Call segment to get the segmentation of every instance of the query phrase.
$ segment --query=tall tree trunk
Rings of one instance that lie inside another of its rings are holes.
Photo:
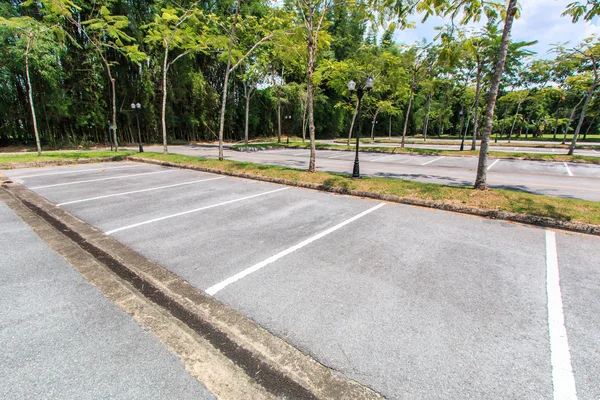
[[[357,101],[353,114],[351,122],[351,124],[348,137],[347,145],[349,146],[352,135],[353,129],[357,115],[358,109],[358,101]]]
[[[481,143],[476,180],[474,186],[477,189],[483,190],[487,189],[487,168],[489,141],[493,126],[493,122],[494,110],[500,83],[504,70],[512,26],[517,9],[517,0],[509,0],[507,7],[502,39],[496,67],[489,91],[486,111],[486,115]]]
[[[471,150],[474,151],[476,150],[476,146],[477,136],[479,132],[479,102],[481,90],[481,77],[483,66],[480,61],[477,68],[476,89],[476,93],[474,103],[473,129],[473,136],[471,146]]]
[[[240,6],[240,1],[237,1],[232,26],[230,33],[228,48],[228,54],[226,67],[223,88],[221,109],[220,112],[220,120],[218,140],[219,140],[219,160],[221,161],[224,159],[223,154],[223,138],[225,117],[226,105],[228,89],[228,82],[230,73],[231,63],[231,56],[236,26],[237,24]]]
[[[598,80],[597,75],[592,85],[588,90],[585,101],[583,105],[578,124],[574,133],[572,142],[569,149],[568,155],[573,155],[576,146],[577,140],[585,118],[586,109],[589,103],[598,84]]]
[[[428,95],[427,100],[427,104],[426,108],[427,108],[425,117],[423,133],[424,135],[424,141],[428,140],[427,139],[428,128],[430,111],[431,107],[432,94],[431,91]]]
[[[306,138],[307,115],[307,96],[306,98],[303,105],[303,109],[302,128],[302,139],[303,143],[305,142]],[[307,91],[307,95],[308,97],[308,93]]]
[[[112,123],[114,142],[115,150],[117,153],[118,149],[117,128],[117,123],[116,100],[116,96],[115,79],[111,76],[110,78],[112,94]]]
[[[391,141],[392,125],[392,117],[390,114],[389,119],[389,138]]]
[[[278,130],[278,143],[282,142],[281,141],[281,85],[280,83],[276,83],[277,97],[277,108]],[[282,67],[281,75],[280,78],[283,79],[284,67]]]
[[[560,113],[561,109],[558,109],[556,114],[554,130],[553,141],[557,140],[556,139],[558,128],[558,121],[560,117]]]
[[[407,127],[408,123],[413,100],[413,95],[411,90],[411,92],[407,109],[404,123],[403,132],[401,143],[401,149],[405,148],[405,139],[407,131]]]
[[[416,72],[414,73],[413,74],[412,81],[410,86],[409,103],[407,107],[405,118],[401,143],[401,149],[405,148],[405,140],[409,118],[413,100],[415,81],[416,83],[416,75],[415,77]]]
[[[564,130],[563,139],[561,144],[566,144],[566,139],[568,132],[573,120],[577,109],[582,102],[586,99],[587,95],[584,95],[571,111],[568,122]]]
[[[508,139],[508,143],[510,143],[511,142],[512,134],[514,130],[519,113],[521,104],[521,101],[519,101],[517,107],[515,115],[513,121],[513,123],[509,132]]]
[[[163,142],[163,153],[166,154],[168,153],[167,140],[166,117],[167,88],[168,57],[169,51],[169,44],[165,39],[165,48],[163,64],[162,90],[163,97],[162,99],[161,116],[162,132]]]
[[[597,117],[595,115],[592,120],[588,126],[584,134],[583,139],[584,140],[588,139],[587,138],[588,133],[590,132],[591,128],[596,120]]]
[[[245,120],[244,137],[244,141],[246,146],[248,145],[249,137],[249,107],[251,95],[251,92],[252,88],[248,88],[248,86],[244,81],[244,93],[246,102],[245,109]]]
[[[376,119],[380,111],[380,108],[378,108],[375,113],[374,117],[372,121],[371,134],[371,140],[374,141],[374,128],[376,123]]]
[[[313,78],[316,47],[316,44],[313,31],[314,17],[315,7],[313,2],[310,2],[309,6],[308,27],[308,44],[307,48],[308,52],[307,65],[307,93],[309,134],[310,140],[310,155],[308,171],[311,172],[315,172],[316,167],[315,162],[316,155],[315,134],[314,107]]]
[[[26,72],[27,86],[30,108],[34,133],[36,144],[37,152],[38,156],[41,156],[41,147],[38,129],[33,97],[32,91],[32,87],[30,78],[29,63],[29,54],[33,38],[34,33],[30,32],[27,43],[27,46],[25,54],[25,60]]]

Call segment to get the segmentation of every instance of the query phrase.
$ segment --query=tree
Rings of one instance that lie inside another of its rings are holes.
[[[168,153],[167,142],[166,111],[167,95],[167,73],[172,65],[186,55],[193,53],[206,51],[216,40],[210,31],[210,16],[205,18],[203,14],[197,7],[198,2],[194,2],[189,8],[185,9],[179,7],[175,8],[170,6],[162,9],[160,14],[156,14],[153,22],[145,26],[147,30],[146,42],[152,46],[161,47],[164,52],[162,67],[162,96],[161,119],[163,146],[163,153]],[[178,55],[171,59],[169,54],[173,51],[179,51]]]
[[[58,24],[49,25],[26,16],[20,17],[4,18],[0,16],[0,34],[11,41],[10,51],[18,59],[24,59],[24,64],[28,97],[33,129],[38,157],[42,152],[34,101],[33,89],[30,70],[32,64],[36,71],[48,78],[56,76],[59,65],[58,56],[63,50],[62,41],[65,35]]]

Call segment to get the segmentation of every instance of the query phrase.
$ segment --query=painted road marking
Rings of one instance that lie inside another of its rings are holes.
[[[494,165],[500,161],[500,159],[496,159],[487,169],[489,171]]]
[[[562,297],[560,285],[560,275],[557,254],[555,232],[546,230],[547,287],[548,323],[550,342],[552,374],[554,398],[556,400],[561,399],[577,399],[576,387],[573,372],[566,328],[564,321],[564,315]]]
[[[515,147],[513,151],[516,151],[518,148],[519,147]]]
[[[437,159],[431,160],[422,164],[421,165],[421,166],[429,164],[442,159],[446,157],[444,156],[438,158]]]
[[[306,151],[303,151],[305,152],[293,154],[292,156],[296,156],[307,155],[311,153],[306,153]]]
[[[85,183],[101,181],[121,179],[134,177],[139,176],[154,174],[166,173],[176,171],[173,169],[169,169],[169,170],[149,172],[143,173],[133,174],[114,177],[108,177],[96,179],[78,181],[55,184],[46,185],[29,188],[33,190],[37,189],[62,186],[78,184]]]
[[[265,192],[219,203],[190,210],[153,219],[130,225],[104,232],[108,235],[121,231],[126,230],[160,221],[173,218],[184,215],[213,208],[246,200],[290,189],[290,187],[282,188]]]
[[[390,158],[396,156],[394,155],[389,155],[391,156],[386,156],[374,159],[375,160],[369,160],[372,162],[380,162],[381,160]]]
[[[126,166],[112,167],[100,168],[80,170],[65,171],[59,172],[45,173],[29,175],[21,176],[13,178],[16,179],[21,179],[35,177],[54,175],[69,174],[83,172],[87,172],[100,171],[112,169],[121,169],[128,168],[139,167],[139,165],[128,165]]]
[[[181,186],[210,181],[215,180],[223,179],[226,177],[215,177],[206,179],[198,180],[175,184],[144,189],[133,191],[119,193],[100,196],[82,199],[65,202],[57,204],[57,206],[61,206],[78,203],[108,198],[115,197],[132,194],[152,191]]]
[[[296,251],[317,240],[343,227],[384,206],[386,203],[379,203],[379,204],[343,222],[303,241],[277,254],[242,271],[207,289],[206,288],[206,293],[212,296],[227,286],[259,270],[281,258]]]
[[[595,150],[591,150],[595,153],[597,153],[597,151]]]
[[[349,153],[351,154],[342,154],[331,157],[328,157],[328,159],[332,159],[344,157],[349,155],[353,155],[353,153]]]
[[[563,164],[569,176],[574,176],[567,164],[565,161]]]

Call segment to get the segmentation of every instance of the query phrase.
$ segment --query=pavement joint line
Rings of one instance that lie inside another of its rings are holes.
[[[322,238],[359,219],[384,206],[387,203],[379,203],[379,204],[363,212],[309,238],[295,245],[272,256],[267,259],[252,266],[216,284],[205,290],[206,293],[213,296],[218,292],[228,286],[276,261],[281,258],[294,252],[304,247],[313,242]]]
[[[446,157],[444,156],[437,158],[433,160],[428,161],[420,165],[422,166],[432,163],[436,161],[438,161]]]
[[[14,177],[14,179],[23,179],[27,178],[44,176],[55,175],[70,174],[84,172],[88,172],[108,170],[129,168],[138,167],[137,165],[126,165],[128,166],[111,167],[99,168],[80,170],[67,171],[50,173],[46,173],[29,175]]]
[[[560,275],[558,263],[556,240],[555,231],[545,230],[546,245],[547,285],[548,327],[549,331],[551,358],[553,390],[554,400],[577,400],[576,386],[572,366],[568,340],[564,319],[564,315],[562,297],[560,285]]]
[[[90,201],[126,195],[146,192],[169,188],[187,185],[203,182],[212,181],[214,180],[225,179],[225,177],[215,177],[213,178],[203,179],[169,185],[155,187],[132,191],[118,193],[88,198],[70,201],[64,202],[55,205],[61,208],[61,206],[73,204]]]
[[[115,229],[105,232],[106,235],[110,235],[114,233],[130,229],[141,226],[160,221],[173,218],[180,216],[213,208],[238,202],[274,193],[286,190],[291,189],[291,187],[285,187],[278,189],[260,193],[231,200],[198,208],[160,217]]]
[[[567,164],[565,161],[563,164],[566,170],[568,175],[570,176],[574,176]]]
[[[46,188],[64,186],[85,183],[110,180],[129,178],[139,176],[146,175],[164,173],[173,172],[177,171],[174,169],[170,169],[165,171],[157,171],[142,173],[135,174],[125,175],[114,177],[108,177],[96,179],[68,182],[57,184],[53,184],[39,186],[28,188],[32,190]]]
[[[500,159],[496,159],[487,169],[489,171],[494,165],[500,161]]]

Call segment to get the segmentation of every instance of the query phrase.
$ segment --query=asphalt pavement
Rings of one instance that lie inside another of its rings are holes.
[[[537,161],[490,158],[488,162],[488,186],[495,188],[515,190],[558,197],[600,201],[600,165],[575,163]],[[475,181],[478,157],[450,157],[408,154],[390,154],[367,152],[360,152],[360,166],[362,175],[468,187],[473,185]],[[224,155],[226,159],[290,167],[304,169],[308,167],[309,150],[301,149],[283,149],[248,152],[224,149]],[[324,150],[317,150],[316,166],[318,170],[331,172],[352,173],[355,156],[353,152]],[[211,158],[218,157],[218,148],[211,146],[185,145],[187,146],[169,146],[169,151],[173,153]],[[145,151],[162,152],[162,147],[150,146]]]
[[[596,306],[600,299],[600,237],[560,232],[435,210],[369,200],[199,172],[132,163],[99,164],[4,171],[8,176],[182,277],[191,284],[231,306],[322,363],[390,398],[513,399],[598,399],[600,395],[600,315]]]
[[[0,241],[1,245],[0,312],[0,398],[13,400],[24,399],[215,399],[213,395],[186,371],[177,358],[151,334],[138,325],[130,316],[117,308],[76,272],[4,204],[0,201]]]

